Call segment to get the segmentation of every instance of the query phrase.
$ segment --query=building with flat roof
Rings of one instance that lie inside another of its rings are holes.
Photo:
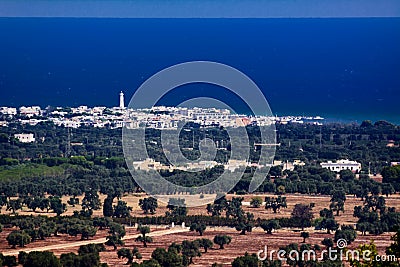
[[[30,133],[28,134],[15,134],[14,137],[15,138],[20,142],[23,143],[30,143],[35,141],[34,134]]]
[[[335,162],[330,161],[326,162],[323,162],[320,164],[322,168],[325,168],[330,170],[334,172],[339,172],[343,170],[349,170],[355,173],[361,171],[361,163],[360,163],[356,161],[352,161],[345,159],[343,160],[339,160]]]
[[[38,106],[33,106],[27,107],[23,106],[19,108],[19,112],[20,114],[28,117],[37,116],[41,115],[41,108]]]
[[[0,113],[5,115],[9,115],[13,116],[17,114],[17,109],[12,107],[0,107]]]

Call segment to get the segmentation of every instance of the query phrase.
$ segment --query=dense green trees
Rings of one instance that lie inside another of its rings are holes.
[[[212,204],[207,204],[207,212],[212,216],[211,220],[215,221],[219,221],[223,218],[219,216],[226,215],[222,220],[232,222],[229,224],[236,227],[240,231],[244,230],[250,232],[254,224],[254,217],[252,213],[245,213],[242,206],[243,197],[234,197],[230,200],[227,200],[224,195],[223,197],[219,198]]]
[[[392,237],[391,235],[391,239],[393,242],[388,248],[387,246],[386,253],[388,255],[394,255],[398,260],[400,257],[400,228]]]
[[[340,179],[345,182],[352,182],[355,178],[355,174],[350,170],[341,170],[339,174],[340,175]]]
[[[254,208],[259,208],[262,204],[262,198],[260,197],[253,197],[250,202],[250,206]]]
[[[134,258],[141,259],[142,257],[139,251],[135,246],[133,250],[131,250],[127,248],[123,248],[119,249],[117,253],[119,259],[120,258],[125,258],[129,261],[125,264],[130,264],[133,262]]]
[[[23,266],[26,267],[61,267],[61,265],[59,259],[51,252],[45,251],[41,252],[37,251],[33,251],[28,253],[24,262]]]
[[[205,224],[193,223],[190,226],[190,231],[194,231],[198,232],[201,237],[206,229],[206,225]]]
[[[49,206],[51,210],[59,216],[67,210],[66,204],[64,202],[63,204],[61,200],[59,197],[55,197],[51,196],[49,198]]]
[[[17,125],[1,128],[1,136],[8,136],[0,144],[0,190],[15,197],[18,192],[22,195],[43,195],[47,193],[60,196],[65,195],[77,196],[92,188],[94,182],[100,192],[108,194],[111,188],[115,197],[123,192],[132,192],[139,189],[131,178],[124,162],[119,132],[115,130],[88,128],[73,129],[75,140],[82,142],[82,146],[72,146],[71,158],[64,158],[67,133],[66,129],[49,124],[43,124],[35,126]],[[330,124],[322,126],[276,125],[279,134],[281,146],[277,148],[276,158],[282,161],[300,159],[313,166],[298,167],[292,172],[281,173],[280,167],[272,167],[270,175],[277,177],[273,182],[268,178],[259,190],[276,193],[280,193],[331,194],[336,184],[333,173],[318,167],[320,161],[350,158],[361,162],[365,174],[370,163],[372,172],[382,171],[386,185],[380,189],[388,194],[394,190],[400,191],[398,167],[387,167],[388,162],[400,160],[400,148],[385,146],[390,139],[398,143],[400,130],[398,126],[378,124],[369,127],[361,127],[357,125]],[[33,144],[14,143],[9,137],[18,132],[26,130],[35,133],[38,137],[45,137],[45,142]],[[196,184],[210,178],[215,179],[211,172],[188,178],[180,172],[168,174],[168,179],[177,183],[189,183]],[[345,183],[341,185],[347,194],[355,194],[360,183],[351,172],[343,172],[340,179]],[[233,191],[246,191],[252,176],[246,173]],[[216,142],[226,135],[224,129],[207,129],[207,135],[211,134]],[[165,161],[165,155],[159,155],[160,147],[151,145],[150,152],[157,160]],[[160,131],[152,130],[148,132],[150,140],[158,140]],[[256,139],[256,129],[248,126],[251,140]],[[197,138],[204,135],[204,129],[192,129]],[[10,186],[10,177],[28,178],[11,181],[17,186]],[[192,137],[184,134],[182,143],[191,141]],[[314,138],[321,135],[321,144]],[[253,152],[250,158],[256,158],[257,151]],[[22,159],[31,158],[30,164]],[[225,155],[218,155],[218,158],[226,158]],[[139,171],[136,175],[147,175]],[[359,190],[366,190],[365,186]]]
[[[254,215],[251,213],[247,212],[246,215],[242,215],[241,217],[237,218],[238,222],[235,227],[236,231],[240,231],[240,235],[245,235],[247,231],[248,232],[252,232],[252,230],[254,226]]]
[[[326,209],[326,208],[320,211],[320,218],[316,220],[315,224],[317,229],[326,229],[328,234],[330,234],[332,230],[333,231],[337,230],[338,228],[339,227],[337,222],[335,221],[332,210]]]
[[[107,243],[116,247],[122,244],[123,233],[110,221],[94,218],[92,222],[84,219],[81,215],[91,215],[92,211],[100,208],[99,193],[108,194],[109,198],[104,201],[103,214],[119,222],[129,222],[123,218],[130,214],[129,206],[122,202],[113,207],[113,199],[125,193],[141,191],[135,183],[125,165],[120,145],[120,136],[113,130],[84,128],[74,130],[74,138],[82,138],[83,146],[72,148],[72,158],[63,158],[65,144],[66,130],[43,124],[37,127],[23,126],[41,136],[46,137],[44,144],[22,144],[13,142],[8,136],[23,129],[18,126],[1,129],[0,144],[0,207],[5,206],[13,213],[17,213],[22,208],[52,212],[62,215],[66,207],[61,201],[61,196],[71,196],[68,204],[72,206],[78,204],[76,196],[85,194],[82,214],[75,214],[73,218],[61,216],[50,220],[14,219],[6,225],[13,225],[32,242],[59,233],[64,233],[86,239],[94,235],[97,229],[111,227]],[[383,195],[387,196],[400,190],[400,167],[388,167],[389,161],[400,161],[400,149],[396,147],[386,147],[387,141],[393,139],[397,145],[400,139],[400,127],[379,123],[375,125],[366,124],[362,127],[355,125],[325,125],[321,127],[288,125],[277,125],[281,146],[277,148],[276,156],[278,160],[287,160],[300,159],[306,162],[306,166],[298,166],[292,171],[282,171],[281,167],[274,167],[266,180],[258,190],[277,194],[294,193],[330,195],[332,199],[329,209],[320,212],[320,217],[316,221],[316,226],[329,232],[336,231],[335,240],[341,237],[351,238],[355,232],[344,227],[339,230],[333,214],[339,215],[343,212],[346,195],[354,195],[364,200],[364,205],[355,208],[354,215],[358,218],[357,229],[363,233],[379,234],[388,231],[395,231],[400,223],[400,214],[392,207],[387,207]],[[207,212],[213,217],[199,216],[184,217],[187,213],[187,208],[178,199],[169,203],[168,217],[128,218],[136,223],[166,223],[184,221],[189,225],[195,222],[200,225],[227,225],[235,227],[241,232],[245,229],[251,229],[250,223],[263,228],[268,234],[281,225],[285,227],[297,226],[303,228],[311,225],[311,207],[297,207],[298,211],[293,210],[291,218],[282,218],[269,221],[249,219],[242,208],[242,198],[236,197],[230,200],[223,197],[207,206]],[[363,167],[362,173],[366,174],[369,161],[372,173],[382,171],[383,183],[375,182],[365,175],[361,174],[359,179],[355,179],[354,174],[348,171],[342,171],[339,179],[335,180],[335,174],[318,166],[321,161],[348,158],[361,162]],[[181,172],[174,172],[167,174],[169,180],[183,182],[186,178],[193,179],[187,183],[197,183],[208,174],[207,179],[214,179],[219,168],[197,176],[186,176]],[[266,209],[271,210],[275,213],[286,206],[285,196],[266,198]],[[232,191],[245,193],[251,180],[252,169],[248,167],[242,179]],[[157,208],[157,200],[147,197],[139,203],[145,214],[154,214]],[[167,254],[184,265],[189,258],[180,252]],[[204,248],[201,241],[197,241],[198,246],[206,251],[210,245],[209,241]],[[225,134],[217,129],[211,129],[215,135],[220,137]],[[148,266],[161,264],[154,259],[147,262]],[[257,207],[261,202],[256,198],[250,205]],[[321,132],[321,148],[318,139],[314,138]],[[138,170],[135,175],[149,175]],[[154,146],[151,151],[162,151]],[[29,163],[23,158],[31,158]],[[87,136],[96,137],[85,140]],[[160,161],[162,156],[155,155]],[[15,241],[15,246],[21,244]]]
[[[130,212],[132,211],[132,207],[127,206],[127,204],[125,201],[119,200],[118,201],[116,206],[114,206],[114,211],[113,216],[117,218],[125,218],[130,216]]]
[[[95,210],[99,210],[101,206],[101,204],[97,190],[93,188],[89,189],[90,190],[85,191],[85,195],[82,201],[82,210],[85,214],[92,215],[94,209]]]
[[[226,207],[228,204],[227,200],[225,196],[223,196],[221,197],[216,199],[213,204],[207,204],[207,212],[212,216],[221,216],[223,211],[227,208]]]
[[[167,252],[164,248],[156,248],[152,253],[151,257],[155,262],[153,263],[149,262],[143,263],[147,265],[143,265],[145,266],[156,266],[155,263],[158,263],[160,267],[161,266],[170,266],[183,267],[183,259],[181,255],[175,250],[170,250],[169,248]],[[149,264],[151,263],[152,265]]]
[[[126,234],[125,228],[123,225],[116,223],[113,222],[109,224],[109,234],[106,238],[107,240],[105,244],[105,245],[112,246],[113,246],[114,250],[116,250],[118,245],[124,245],[124,243],[122,239]]]
[[[102,264],[100,260],[99,252],[105,251],[105,248],[103,244],[90,244],[86,245],[80,246],[77,256],[75,253],[69,253],[61,254],[60,258],[60,262],[63,267],[89,266],[98,267],[103,267],[108,265]]]
[[[231,240],[232,240],[230,236],[224,235],[216,235],[214,238],[214,243],[220,246],[220,249],[224,249],[224,247],[226,244],[230,244]]]
[[[391,184],[394,188],[395,191],[400,191],[400,165],[396,165],[398,166],[393,166],[391,167],[387,166],[383,168],[381,173],[383,177],[383,178],[382,182],[385,183]]]
[[[97,253],[102,252],[106,250],[105,246],[102,244],[90,244],[86,245],[83,245],[79,247],[78,252],[79,255],[83,255],[93,253]]]
[[[153,239],[146,234],[150,233],[150,227],[146,226],[139,225],[137,229],[138,233],[139,231],[141,235],[135,239],[137,240],[135,241],[142,242],[143,242],[144,247],[147,247],[147,243],[149,243],[153,242]]]
[[[356,239],[357,235],[357,234],[353,226],[349,225],[342,225],[339,230],[338,229],[335,233],[334,240],[336,243],[339,239],[343,239],[346,240],[347,244],[350,244]]]
[[[358,218],[356,229],[364,235],[368,232],[372,234],[381,234],[388,231],[396,231],[400,224],[400,213],[395,211],[397,210],[393,207],[387,207],[384,197],[375,195],[367,196],[364,201],[364,206],[355,206],[353,216]]]
[[[185,240],[182,243],[182,255],[187,258],[189,259],[188,265],[191,264],[193,264],[193,258],[196,257],[200,257],[201,255],[201,253],[199,249],[199,242],[195,241],[191,241]]]
[[[158,206],[157,200],[156,199],[152,197],[148,197],[148,198],[141,199],[139,200],[139,204],[140,208],[144,211],[144,214],[148,214],[149,213],[153,214],[155,213]]]
[[[208,249],[213,247],[213,242],[209,239],[203,238],[201,239],[197,239],[197,243],[198,242],[200,247],[203,248],[204,248],[204,253],[207,253]]]
[[[20,229],[12,232],[8,235],[7,239],[14,248],[17,245],[21,246],[37,240],[43,240],[53,235],[55,236],[59,233],[67,234],[71,236],[76,236],[81,235],[81,240],[88,239],[92,237],[96,234],[98,225],[95,225],[92,221],[71,217],[66,217],[48,218],[41,216],[35,217],[23,217],[15,219],[10,223]],[[96,222],[100,220],[97,218]]]
[[[330,248],[334,246],[333,240],[330,238],[325,238],[321,241],[322,245],[323,245],[327,247],[328,248]]]
[[[12,199],[7,202],[7,209],[5,210],[10,211],[12,211],[13,214],[16,214],[16,211],[21,209],[22,207],[22,203],[20,199],[19,198],[17,199]]]
[[[279,221],[277,220],[271,219],[273,220],[262,220],[260,224],[260,226],[263,230],[267,232],[267,234],[272,234],[272,231],[280,228]]]
[[[306,239],[310,237],[309,232],[301,232],[300,235],[303,239],[303,243],[305,243]]]
[[[297,158],[304,158],[310,161],[314,159],[327,160],[335,159],[347,155],[351,158],[360,157],[360,151],[366,150],[367,144],[372,141],[380,146],[374,148],[369,147],[369,153],[363,156],[366,163],[384,160],[384,152],[388,151],[395,156],[398,152],[395,148],[389,149],[385,146],[389,139],[398,142],[399,128],[395,126],[374,125],[370,127],[362,127],[352,124],[327,124],[322,126],[289,124],[287,125],[276,125],[279,135],[279,141],[281,145],[277,150],[277,158],[283,160]],[[11,127],[1,127],[2,136],[7,136],[1,144],[0,149],[0,158],[11,158],[15,159],[32,158],[39,154],[43,155],[42,161],[51,164],[61,164],[56,160],[45,160],[49,157],[58,157],[64,154],[68,131],[64,128],[48,124],[33,126],[15,124]],[[124,167],[125,162],[120,160],[123,155],[120,145],[120,130],[82,127],[72,130],[74,140],[80,141],[84,145],[71,147],[71,155],[97,155],[96,164],[112,168]],[[38,138],[45,137],[45,142],[36,144],[21,144],[14,142],[8,137],[23,130],[34,132]],[[227,140],[227,134],[225,130],[209,128],[206,133],[208,137],[213,136],[216,141]],[[194,134],[197,145],[200,136],[204,135],[204,129],[191,129],[193,133],[182,134],[183,143],[191,142]],[[152,130],[148,132],[152,140],[156,140],[158,136],[158,130]],[[255,127],[247,127],[252,139],[256,138]],[[148,147],[152,153],[159,151],[159,146],[155,145]],[[165,156],[157,154],[157,159],[165,162]],[[15,151],[8,151],[13,147]],[[225,146],[225,148],[229,145],[228,141]],[[298,151],[300,146],[303,151]],[[319,138],[321,133],[321,145]]]
[[[2,207],[7,205],[8,201],[6,196],[4,195],[0,195],[0,214],[1,212]]]
[[[186,216],[188,212],[188,210],[185,204],[185,200],[184,199],[176,198],[170,198],[168,203],[167,208],[170,210],[166,212],[166,216],[176,217],[181,216]]]
[[[18,266],[17,260],[15,256],[5,256],[0,253],[0,266],[4,266],[11,267]]]
[[[341,211],[344,212],[344,204],[346,200],[346,195],[344,190],[336,189],[338,190],[334,190],[332,195],[330,207],[331,210],[336,212],[336,216],[339,216],[339,212]]]
[[[313,215],[311,211],[312,209],[309,205],[297,204],[296,204],[292,212],[291,217],[299,227],[300,227],[303,231],[305,227],[307,227],[311,226],[311,220],[313,219]]]
[[[129,261],[125,264],[131,264],[133,260],[134,259],[133,254],[131,250],[127,248],[123,248],[119,249],[117,253],[119,259],[120,258],[125,258]]]
[[[6,196],[0,196],[0,206],[2,203],[7,206],[7,210],[11,211],[14,215],[18,209],[19,210],[25,206],[35,212],[38,209],[49,212],[51,210],[59,216],[67,210],[67,207],[65,203],[62,203],[60,196],[49,196],[48,198],[40,196],[23,196],[15,199],[7,200]]]
[[[71,236],[76,236],[80,234],[81,236],[81,240],[88,239],[96,234],[97,230],[97,228],[93,226],[93,222],[88,220],[82,220],[78,218],[69,218],[62,220],[60,224],[56,226],[59,233],[65,233]]]
[[[108,265],[100,262],[99,252],[106,250],[103,245],[93,244],[82,246],[79,248],[78,255],[74,253],[62,253],[59,260],[52,252],[46,251],[32,251],[28,253],[21,251],[18,256],[18,264],[15,256],[3,256],[0,252],[0,266],[17,266],[21,265],[24,267],[62,267],[105,267]]]
[[[225,209],[226,211],[226,216],[228,219],[231,215],[234,218],[240,218],[244,217],[244,212],[242,208],[242,202],[244,198],[242,197],[233,197],[232,199],[227,201]]]
[[[246,252],[244,256],[240,256],[234,259],[232,263],[232,267],[261,267],[259,266],[266,267],[280,267],[282,263],[280,262],[282,261],[274,260],[268,260],[260,261],[257,256],[256,254],[251,254],[251,255]]]
[[[104,199],[103,208],[103,216],[106,217],[112,217],[114,214],[113,203],[114,197],[110,195],[109,195]]]
[[[349,259],[350,265],[352,267],[369,267],[394,266],[398,266],[398,264],[393,265],[389,262],[383,264],[379,261],[375,260],[379,254],[376,246],[372,240],[371,243],[368,243],[360,245],[357,249],[359,255],[368,255],[368,257],[360,257],[359,259],[355,258],[351,258]]]
[[[168,251],[163,248],[156,248],[152,253],[150,261],[145,261],[140,265],[134,265],[137,266],[163,266],[180,267],[187,266],[193,263],[193,258],[201,256],[201,253],[199,248],[203,247],[206,253],[208,248],[212,247],[212,243],[211,240],[205,239],[197,239],[193,241],[185,240],[181,244],[173,243],[168,247]]]
[[[265,209],[270,210],[268,209],[272,209],[274,213],[277,213],[282,208],[287,208],[287,206],[286,197],[278,196],[277,198],[267,197],[265,197]]]
[[[104,228],[108,228],[110,224],[113,221],[108,217],[96,217],[92,219],[93,225],[93,226],[98,227],[99,227],[99,230],[103,230]]]
[[[78,198],[75,196],[71,197],[70,198],[67,202],[67,204],[73,206],[71,207],[76,207],[74,206],[79,204],[79,198]]]
[[[248,267],[252,266],[256,267],[261,265],[259,260],[255,254],[254,255],[250,255],[246,252],[244,256],[236,257],[232,263],[232,267]]]
[[[21,230],[14,230],[8,235],[6,239],[9,245],[13,247],[11,248],[15,248],[18,244],[19,247],[23,247],[31,242],[31,238],[25,231]]]
[[[80,231],[81,235],[81,240],[88,240],[90,238],[95,236],[98,229],[90,225],[86,225],[86,226],[81,227]]]

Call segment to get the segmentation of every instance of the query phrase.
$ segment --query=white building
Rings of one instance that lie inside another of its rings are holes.
[[[162,164],[161,163],[154,160],[155,159],[147,158],[146,160],[140,161],[134,161],[133,164],[134,169],[146,171],[153,170],[157,171],[162,170],[170,170],[170,167]]]
[[[0,113],[4,114],[5,115],[9,115],[13,116],[17,114],[17,110],[16,108],[8,107],[0,107]]]
[[[73,114],[77,114],[90,113],[91,111],[92,110],[88,108],[88,106],[87,106],[84,105],[80,106],[76,108],[71,108],[71,110]]]
[[[107,107],[93,107],[92,110],[92,114],[96,114],[101,115],[106,108]]]
[[[280,160],[274,160],[273,162],[273,166],[282,166],[282,171],[289,170],[289,171],[293,171],[294,170],[296,166],[305,166],[305,162],[304,162],[300,160],[296,159],[292,162],[286,161],[287,162]]]
[[[81,122],[80,121],[70,120],[63,120],[60,125],[63,125],[64,127],[71,128],[79,128],[81,126]]]
[[[324,168],[328,169],[334,172],[339,172],[343,170],[349,170],[353,172],[359,172],[361,169],[361,164],[356,161],[351,161],[346,159],[344,160],[339,160],[335,162],[330,161],[321,163],[321,167]]]
[[[35,106],[27,107],[23,106],[19,108],[19,112],[22,116],[23,115],[30,117],[35,116],[39,116],[41,113],[41,108],[39,106]]]
[[[237,169],[240,169],[244,167],[249,166],[249,163],[247,161],[243,160],[239,160],[229,159],[227,164],[224,165],[224,167],[225,169],[230,171],[233,172]]]
[[[14,137],[15,138],[20,142],[23,143],[30,143],[35,141],[34,134],[30,133],[28,134],[15,134]]]

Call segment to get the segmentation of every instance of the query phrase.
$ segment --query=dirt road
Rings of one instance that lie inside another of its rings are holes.
[[[62,249],[74,247],[78,247],[82,245],[93,244],[98,244],[107,242],[105,237],[103,238],[98,238],[98,239],[78,241],[74,242],[61,244],[30,248],[25,248],[17,249],[12,251],[4,252],[3,253],[4,256],[14,255],[18,255],[20,251],[24,251],[28,253],[32,251],[44,251]],[[148,236],[153,237],[160,236],[177,233],[190,231],[189,230],[189,228],[184,228],[176,227],[178,228],[157,231],[149,233]],[[138,238],[139,234],[136,234],[134,235],[127,235],[122,239],[125,240]]]

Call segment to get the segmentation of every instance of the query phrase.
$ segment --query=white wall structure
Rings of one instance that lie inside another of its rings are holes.
[[[328,169],[334,172],[339,172],[342,170],[349,170],[353,172],[359,172],[361,169],[361,163],[360,163],[356,161],[351,161],[346,159],[344,160],[339,160],[335,162],[330,161],[321,163],[321,167],[324,168]]]
[[[0,113],[1,113],[5,115],[11,115],[13,116],[17,114],[17,110],[16,108],[8,107],[0,107]]]
[[[23,106],[19,108],[19,113],[22,115],[29,116],[27,117],[37,116],[41,115],[41,108],[38,106],[33,106],[27,107]]]
[[[14,137],[19,141],[23,143],[30,143],[35,141],[34,135],[31,133],[27,134],[15,134]]]

